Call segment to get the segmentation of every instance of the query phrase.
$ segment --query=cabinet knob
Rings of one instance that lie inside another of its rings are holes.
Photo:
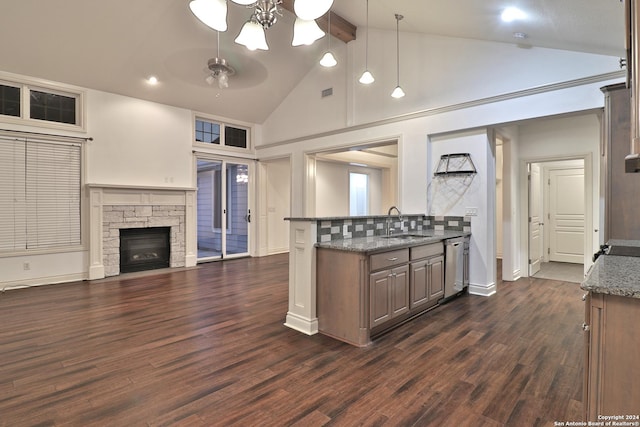
[[[583,295],[581,299],[583,300],[581,301],[586,301],[587,295],[587,293],[586,293],[584,294]]]
[[[588,326],[586,323],[583,323],[582,326],[583,331],[585,331],[585,332],[590,330],[589,324]]]

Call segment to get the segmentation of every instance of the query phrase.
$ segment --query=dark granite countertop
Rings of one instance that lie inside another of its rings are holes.
[[[471,236],[470,232],[450,231],[439,231],[430,230],[411,232],[406,234],[393,236],[389,238],[382,236],[376,236],[335,240],[316,244],[316,248],[322,248],[354,252],[372,253],[404,248],[438,242],[447,239],[466,236]]]
[[[287,221],[298,221],[319,222],[324,221],[347,220],[353,220],[375,218],[388,218],[390,215],[381,214],[379,215],[355,216],[342,216],[320,217],[285,217],[284,220]],[[423,213],[406,214],[404,213],[400,216],[405,217],[413,217],[420,216],[424,217],[426,215]],[[397,215],[393,214],[392,218],[397,218]]]
[[[591,292],[635,298],[640,298],[640,257],[603,255],[598,257],[595,263],[591,268],[586,278],[579,287],[584,290]],[[612,240],[606,243],[610,245],[625,246],[640,246],[640,241],[636,240]]]

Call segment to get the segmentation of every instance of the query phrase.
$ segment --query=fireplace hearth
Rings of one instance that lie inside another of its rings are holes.
[[[149,228],[138,228],[120,229],[120,273],[126,273],[170,267],[170,227],[151,227]]]

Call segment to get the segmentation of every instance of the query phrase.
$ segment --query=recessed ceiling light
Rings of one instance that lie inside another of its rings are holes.
[[[158,81],[157,77],[153,76],[150,76],[147,80],[147,82],[151,85],[155,85],[159,82]]]
[[[513,7],[508,7],[503,11],[501,15],[501,19],[505,22],[512,22],[518,20],[522,20],[526,18],[526,14],[521,10],[517,8]]]

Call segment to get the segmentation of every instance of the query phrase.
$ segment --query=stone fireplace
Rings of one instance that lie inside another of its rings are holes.
[[[195,188],[185,188],[143,187],[96,185],[92,183],[89,187],[90,209],[90,259],[89,278],[92,280],[120,274],[120,237],[122,229],[146,229],[164,227],[169,228],[169,267],[187,267],[196,265],[197,257],[195,220]]]

